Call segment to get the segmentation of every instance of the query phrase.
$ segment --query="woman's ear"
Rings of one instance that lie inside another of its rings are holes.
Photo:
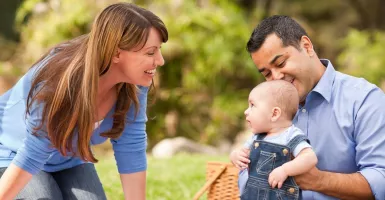
[[[117,52],[113,55],[112,60],[113,63],[118,63],[120,59],[120,54],[122,50],[119,48],[115,51]]]
[[[278,107],[273,107],[272,112],[271,121],[274,122],[275,122],[280,118],[281,114],[282,113],[280,108]]]

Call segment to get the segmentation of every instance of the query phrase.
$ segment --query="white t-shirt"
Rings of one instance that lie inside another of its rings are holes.
[[[298,135],[304,135],[304,134],[301,129],[298,128],[293,125],[292,125],[283,132],[282,133],[271,136],[267,136],[262,140],[269,142],[282,145],[288,145],[291,139]],[[292,153],[294,157],[297,157],[298,155],[303,149],[311,147],[311,145],[305,141],[301,141],[294,149]],[[253,145],[253,141],[257,139],[257,134],[254,134],[250,139],[245,142],[244,147],[249,148]]]
[[[99,122],[95,122],[94,129],[94,130],[98,128],[100,126],[104,119],[100,120]]]

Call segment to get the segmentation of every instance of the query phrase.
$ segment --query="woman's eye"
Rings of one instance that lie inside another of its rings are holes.
[[[151,53],[147,53],[147,55],[151,55],[149,56],[156,54],[153,52],[149,52]]]

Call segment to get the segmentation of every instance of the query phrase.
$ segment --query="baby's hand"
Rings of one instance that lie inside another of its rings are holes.
[[[249,158],[250,150],[247,148],[240,148],[242,149],[237,149],[231,152],[230,157],[231,162],[239,169],[243,169],[248,167],[248,165],[250,162]]]
[[[269,185],[273,188],[275,188],[278,184],[278,188],[281,188],[283,183],[287,178],[288,176],[286,172],[285,172],[283,167],[281,166],[272,171],[269,175],[269,180],[268,178]]]

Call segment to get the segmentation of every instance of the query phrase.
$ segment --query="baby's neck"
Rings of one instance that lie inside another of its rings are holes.
[[[268,136],[277,135],[284,132],[286,130],[291,126],[292,126],[292,122],[290,121],[287,122],[284,122],[277,124],[270,129],[271,130],[267,132],[267,134]]]

